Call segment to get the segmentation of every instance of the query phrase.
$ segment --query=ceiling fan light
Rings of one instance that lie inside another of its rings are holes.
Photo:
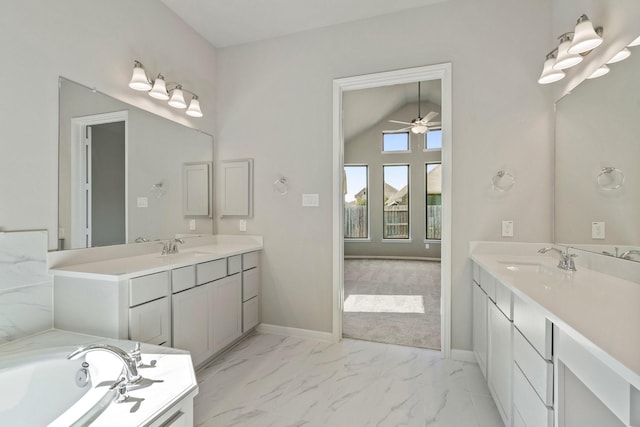
[[[156,99],[164,100],[168,100],[170,98],[168,93],[166,89],[166,83],[162,74],[159,74],[154,83],[152,88],[149,93],[149,97],[150,96]]]
[[[192,117],[203,117],[203,114],[200,108],[200,106],[199,101],[197,96],[193,96],[188,108],[186,112],[186,114]]]
[[[411,132],[415,134],[423,134],[427,132],[428,131],[428,127],[425,125],[421,123],[417,123],[411,128]]]
[[[631,55],[631,51],[627,48],[625,47],[612,57],[607,63],[607,64],[611,64],[622,61],[627,58]]]
[[[555,70],[563,70],[574,66],[582,62],[583,58],[581,55],[569,53],[568,50],[572,43],[570,33],[568,33],[561,36],[560,39],[561,41],[558,47],[558,51],[556,60],[552,68]]]
[[[134,67],[131,79],[128,86],[132,89],[140,91],[149,91],[152,87],[142,64],[138,61],[134,61]]]
[[[560,80],[565,77],[564,71],[560,70],[556,70],[552,67],[555,63],[555,55],[550,53],[544,63],[543,70],[538,80],[538,84],[549,84]]]
[[[603,65],[592,73],[591,75],[586,78],[588,79],[593,79],[606,75],[610,71],[609,67],[605,64],[606,65]]]
[[[176,88],[172,90],[171,98],[168,102],[169,105],[175,108],[182,109],[186,108],[188,106],[187,105],[184,99],[183,92],[181,86],[177,86]]]
[[[573,41],[568,50],[569,53],[576,54],[587,52],[599,46],[603,41],[602,37],[598,35],[587,15],[583,14],[578,20],[574,33]]]

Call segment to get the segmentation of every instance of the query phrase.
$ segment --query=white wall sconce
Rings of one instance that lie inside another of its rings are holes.
[[[594,28],[587,15],[583,14],[577,21],[574,31],[565,33],[558,38],[560,42],[557,48],[547,54],[542,73],[538,80],[538,84],[549,84],[560,80],[565,77],[565,70],[581,63],[586,55],[603,42],[602,36],[603,32],[603,27]]]
[[[565,77],[565,72],[560,69],[554,69],[554,64],[556,63],[556,59],[557,49],[547,54],[546,59],[544,63],[543,70],[538,80],[538,84],[547,84],[555,82],[560,80]]]
[[[151,97],[161,100],[168,100],[168,104],[174,108],[181,109],[186,109],[186,114],[192,117],[203,117],[197,94],[189,90],[184,89],[180,83],[174,82],[166,82],[163,75],[159,73],[155,80],[150,79],[147,74],[142,63],[136,60],[134,60],[134,67],[131,79],[129,83],[129,87],[138,91],[146,91]],[[184,92],[191,94],[191,100],[187,109],[187,104],[184,98]]]

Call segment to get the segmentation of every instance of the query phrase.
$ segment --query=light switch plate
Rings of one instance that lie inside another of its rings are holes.
[[[239,231],[247,232],[247,221],[242,219],[240,220],[239,221]]]
[[[137,207],[140,208],[147,208],[148,206],[148,198],[146,197],[138,197],[137,200]]]
[[[605,222],[592,222],[592,239],[596,239],[600,240],[605,239]]]
[[[302,197],[302,206],[307,207],[318,207],[319,205],[319,194],[303,194]]]
[[[195,219],[191,219],[190,221],[189,219],[189,229],[193,231],[194,230],[196,230],[196,221]]]
[[[514,235],[514,222],[511,220],[503,220],[502,223],[502,237],[513,237]]]

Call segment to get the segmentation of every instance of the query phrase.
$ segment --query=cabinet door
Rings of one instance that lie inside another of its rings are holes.
[[[188,350],[191,354],[193,365],[197,366],[213,354],[208,332],[208,296],[209,292],[206,286],[195,288],[173,295],[172,301],[173,309],[173,347],[181,349]]]
[[[183,214],[186,216],[209,216],[210,212],[210,166],[207,161],[202,163],[187,163],[183,165]]]
[[[240,274],[236,274],[216,281],[207,286],[210,290],[209,306],[211,315],[209,327],[210,331],[210,339],[212,339],[214,353],[220,350],[241,336],[242,330],[242,283]]]
[[[243,309],[243,327],[242,332],[244,333],[248,331],[259,324],[259,298],[260,297],[256,296],[251,299],[247,301],[242,303]]]
[[[473,350],[481,370],[485,378],[487,377],[487,296],[478,284],[474,283],[473,288]]]
[[[170,339],[171,335],[170,326],[171,328],[169,298],[165,297],[160,299],[144,304],[129,309],[129,339],[131,340],[160,345],[164,344],[171,345]]]
[[[512,324],[498,308],[494,303],[488,303],[488,384],[500,413],[506,426],[510,426],[512,404],[511,403],[511,391],[513,364],[512,349]]]
[[[244,216],[252,216],[252,200],[253,196],[252,181],[252,160],[238,160],[236,161],[223,161],[221,169],[222,171],[222,202],[221,215]]]

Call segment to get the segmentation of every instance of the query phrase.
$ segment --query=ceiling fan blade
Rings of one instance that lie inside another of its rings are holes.
[[[385,130],[382,132],[392,133],[401,132],[409,130],[414,126],[410,126],[405,128],[399,129],[389,130]]]
[[[393,123],[409,125],[413,124],[409,122],[408,122],[392,120],[390,120],[387,122]]]
[[[424,122],[428,122],[432,119],[438,115],[440,114],[432,111],[428,113],[423,119]]]
[[[429,127],[436,126],[440,126],[441,124],[441,122],[439,121],[437,122],[428,122],[427,125]]]

